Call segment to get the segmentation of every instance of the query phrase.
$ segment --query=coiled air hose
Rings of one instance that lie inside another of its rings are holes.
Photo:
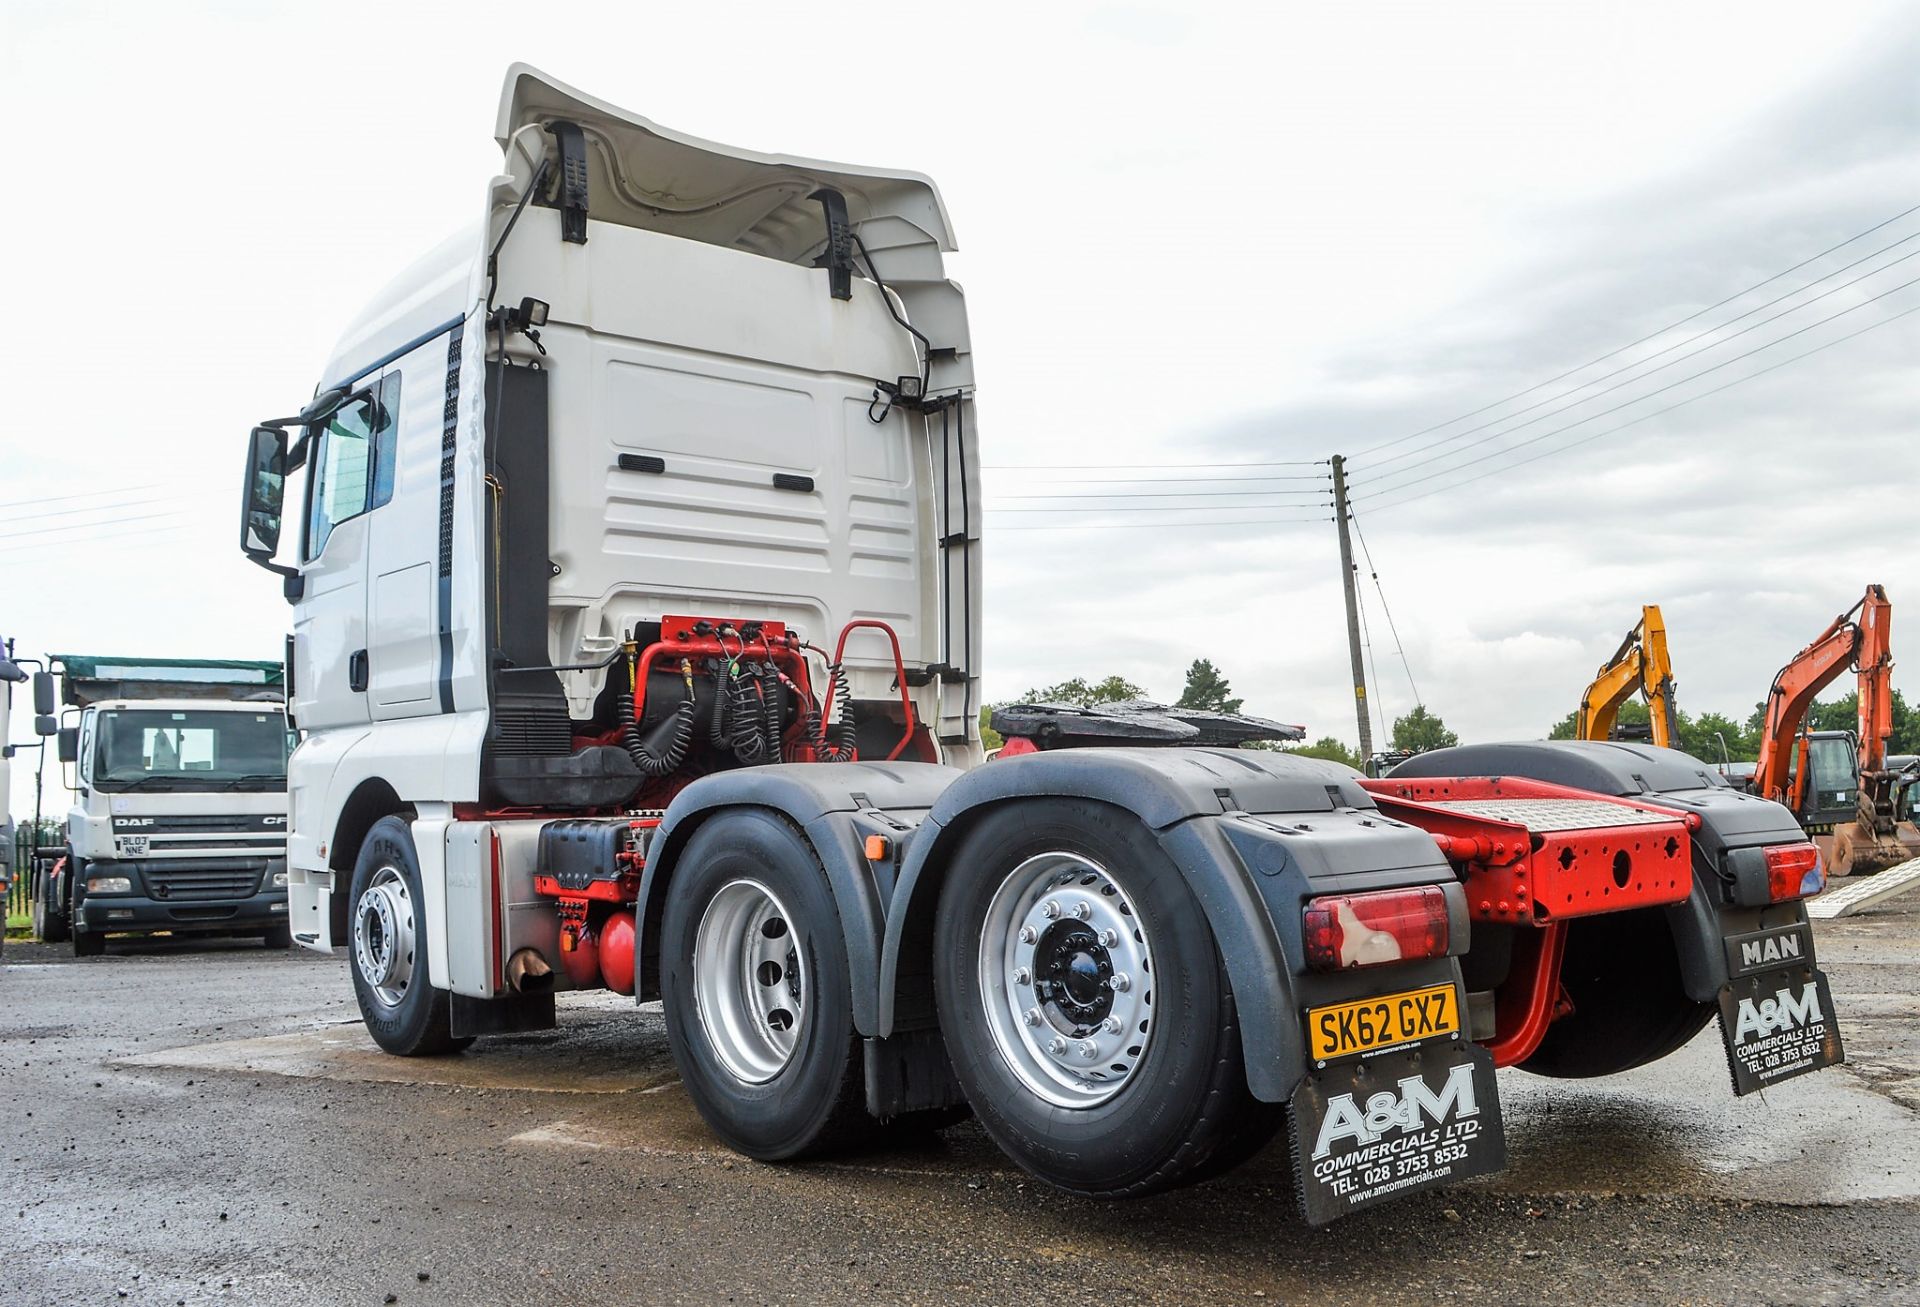
[[[620,697],[620,710],[623,721],[621,736],[622,743],[642,773],[650,777],[663,777],[675,771],[684,761],[693,737],[695,725],[695,700],[691,663],[683,658],[680,663],[686,697],[676,708],[673,715],[655,728],[650,737],[643,734],[635,710],[635,696],[631,692]]]

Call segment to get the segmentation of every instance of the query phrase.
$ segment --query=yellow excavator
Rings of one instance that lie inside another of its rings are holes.
[[[1606,740],[1615,736],[1619,708],[1636,693],[1643,695],[1648,707],[1653,745],[1676,749],[1679,737],[1672,671],[1667,648],[1664,620],[1658,605],[1645,605],[1641,621],[1630,630],[1615,653],[1603,664],[1583,695],[1575,720],[1575,739]]]

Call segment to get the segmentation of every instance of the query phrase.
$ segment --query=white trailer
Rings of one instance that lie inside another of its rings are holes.
[[[367,1029],[394,1054],[450,1053],[483,1034],[552,1025],[556,990],[600,986],[662,1002],[674,1055],[692,1101],[729,1144],[763,1160],[802,1157],[877,1128],[938,1126],[970,1107],[999,1145],[1035,1175],[1078,1194],[1129,1196],[1216,1174],[1291,1125],[1304,1212],[1316,1221],[1503,1164],[1494,1064],[1596,1076],[1665,1055],[1720,1013],[1781,993],[1795,1015],[1759,1056],[1730,1017],[1729,1052],[1763,1083],[1828,1064],[1841,1054],[1799,900],[1819,879],[1793,819],[1669,750],[1590,743],[1449,750],[1416,758],[1424,778],[1370,781],[1334,763],[1202,744],[1261,737],[1261,722],[1145,711],[1103,716],[1038,705],[1004,719],[1013,742],[990,764],[979,747],[982,532],[974,357],[945,204],[925,176],[726,147],[681,135],[517,65],[508,73],[495,132],[505,160],[470,228],[411,268],[346,331],[306,408],[251,433],[240,547],[280,576],[292,607],[290,899],[295,939],[314,949],[346,948]],[[1031,638],[1116,643],[1143,620],[1118,597],[1112,629],[1059,635],[1030,613]],[[280,558],[285,487],[299,473],[300,522]]]

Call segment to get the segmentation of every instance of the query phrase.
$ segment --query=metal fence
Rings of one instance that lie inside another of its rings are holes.
[[[15,828],[12,869],[13,877],[7,892],[7,916],[9,920],[30,915],[31,896],[35,847],[32,824],[30,821]],[[50,843],[58,838],[56,833],[43,828],[40,839],[40,855],[45,858]]]

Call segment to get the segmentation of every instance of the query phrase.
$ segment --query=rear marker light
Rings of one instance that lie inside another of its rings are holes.
[[[1307,966],[1314,971],[1331,971],[1447,955],[1450,943],[1449,920],[1445,891],[1436,885],[1411,888],[1319,897],[1309,901],[1303,914]]]
[[[1808,897],[1820,893],[1826,886],[1825,870],[1817,847],[1812,842],[1800,842],[1767,847],[1764,852],[1768,875],[1769,896],[1773,903]]]

